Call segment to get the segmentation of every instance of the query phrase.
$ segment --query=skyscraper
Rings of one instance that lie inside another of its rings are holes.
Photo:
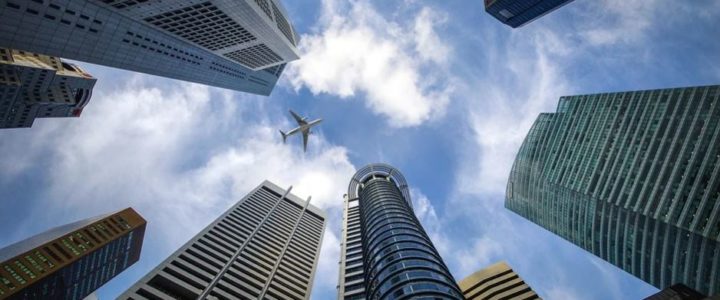
[[[296,196],[272,183],[265,181],[227,211],[119,297],[123,299],[309,299],[323,235],[326,217],[324,212]]]
[[[502,261],[474,273],[458,282],[466,300],[497,300],[504,299],[525,300],[540,299],[538,296],[524,281],[506,262]]]
[[[0,12],[0,47],[12,48],[171,78],[264,95],[269,95],[286,63],[299,58],[297,47],[298,36],[288,19],[285,10],[278,0],[196,0],[174,1],[152,0],[66,0],[42,1],[4,0]]]
[[[556,112],[541,114],[531,128],[517,155],[507,185],[505,207],[633,275],[659,288],[682,283],[705,294],[720,293],[720,176],[720,86],[693,87],[561,97]]]
[[[130,207],[117,212],[83,220],[58,227],[6,247],[0,250],[0,299],[82,299],[87,296],[138,260],[140,255],[146,224],[145,220]]]
[[[371,164],[359,170],[350,181],[348,192],[344,200],[344,215],[342,237],[338,299],[405,299],[423,297],[435,299],[462,299],[462,294],[446,266],[413,212],[412,204],[407,184],[402,174],[391,166],[383,164]]]
[[[96,80],[77,66],[63,61],[59,58],[16,50],[0,48],[0,128],[31,127],[36,117],[44,118],[51,117],[79,117],[84,107],[89,101]]]
[[[522,26],[553,11],[558,8],[573,1],[574,0],[485,0],[485,8],[486,12],[505,24],[515,28]]]

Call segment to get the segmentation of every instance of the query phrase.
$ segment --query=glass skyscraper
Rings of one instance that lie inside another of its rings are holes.
[[[345,202],[342,238],[338,299],[408,299],[412,298],[435,299],[463,299],[459,288],[414,213],[407,183],[401,173],[389,165],[381,164],[371,164],[359,170],[351,180]]]
[[[144,0],[2,0],[0,4],[0,47],[16,49],[52,56],[70,59],[235,90],[265,95],[270,93],[287,63],[300,58],[296,45],[300,39],[279,0],[186,0],[182,1]]]
[[[309,299],[325,226],[326,215],[323,211],[290,193],[290,189],[285,190],[266,180],[228,210],[120,296],[119,299],[277,299],[297,300]]]
[[[536,19],[557,9],[574,0],[485,0],[485,6],[486,12],[505,24],[515,28],[519,27],[531,22]]]
[[[505,207],[633,275],[661,289],[676,283],[682,283],[705,294],[720,293],[720,93],[720,86],[693,87],[561,97],[556,112],[541,114],[531,128],[517,155],[507,185]]]
[[[130,207],[117,212],[83,220],[57,227],[6,247],[0,250],[0,299],[63,299],[78,300],[84,298],[139,260],[146,225],[146,221]]]

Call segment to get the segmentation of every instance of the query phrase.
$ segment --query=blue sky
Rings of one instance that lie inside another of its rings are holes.
[[[545,299],[640,299],[658,290],[502,208],[505,184],[515,153],[537,114],[553,111],[561,95],[713,84],[720,84],[720,2],[711,0],[679,1],[641,0],[578,0],[522,28],[513,30],[484,13],[481,1],[361,0],[283,0],[301,37],[302,60],[291,63],[270,97],[262,97],[82,63],[98,80],[92,100],[79,119],[38,119],[31,129],[0,130],[0,193],[3,205],[0,215],[0,247],[56,226],[132,205],[149,221],[141,261],[98,290],[101,300],[116,297],[264,179],[289,187],[301,197],[313,196],[313,202],[328,211],[329,220],[313,292],[313,299],[335,299],[342,197],[355,170],[371,162],[387,162],[401,169],[410,183],[417,213],[457,280],[498,260],[505,260]],[[276,129],[293,127],[286,109],[325,119],[304,154],[298,138],[284,146]]]

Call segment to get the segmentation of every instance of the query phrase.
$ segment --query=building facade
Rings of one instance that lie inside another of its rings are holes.
[[[462,295],[449,271],[423,228],[414,214],[408,186],[402,174],[391,166],[383,164],[371,164],[358,171],[351,180],[347,194],[344,200],[344,218],[343,222],[338,299],[405,299],[423,297],[435,299],[462,299]]]
[[[121,211],[84,220],[58,227],[6,247],[0,250],[0,299],[83,299],[101,286],[139,260],[146,225],[146,221],[130,207]]]
[[[86,62],[262,95],[269,95],[286,63],[299,58],[297,47],[298,36],[287,17],[286,11],[278,0],[182,0],[174,1],[152,0],[40,0],[33,1],[17,0],[0,0],[0,46]]]
[[[541,299],[506,262],[502,261],[474,273],[461,280],[458,284],[466,300],[496,300],[505,299],[524,300]]]
[[[556,112],[541,114],[532,126],[517,155],[507,185],[505,207],[635,276],[659,288],[680,282],[707,295],[720,292],[720,128],[720,86],[693,87],[561,97]]]
[[[486,12],[505,24],[514,28],[520,27],[537,19],[573,1],[574,0],[485,0],[485,6]]]
[[[309,299],[323,235],[326,217],[324,212],[290,193],[290,189],[285,190],[269,182],[265,181],[222,215],[119,297],[121,299]]]
[[[77,66],[63,61],[59,58],[11,49],[0,48],[0,128],[12,128],[31,127],[36,118],[65,117],[79,117],[84,107],[89,102],[96,79]]]

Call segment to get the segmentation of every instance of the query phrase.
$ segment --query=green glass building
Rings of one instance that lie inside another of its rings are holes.
[[[507,185],[505,206],[512,211],[639,278],[661,289],[676,283],[682,283],[705,294],[720,293],[720,127],[719,86],[695,87],[560,97],[556,113],[543,113],[536,120],[524,141],[515,160]]]

